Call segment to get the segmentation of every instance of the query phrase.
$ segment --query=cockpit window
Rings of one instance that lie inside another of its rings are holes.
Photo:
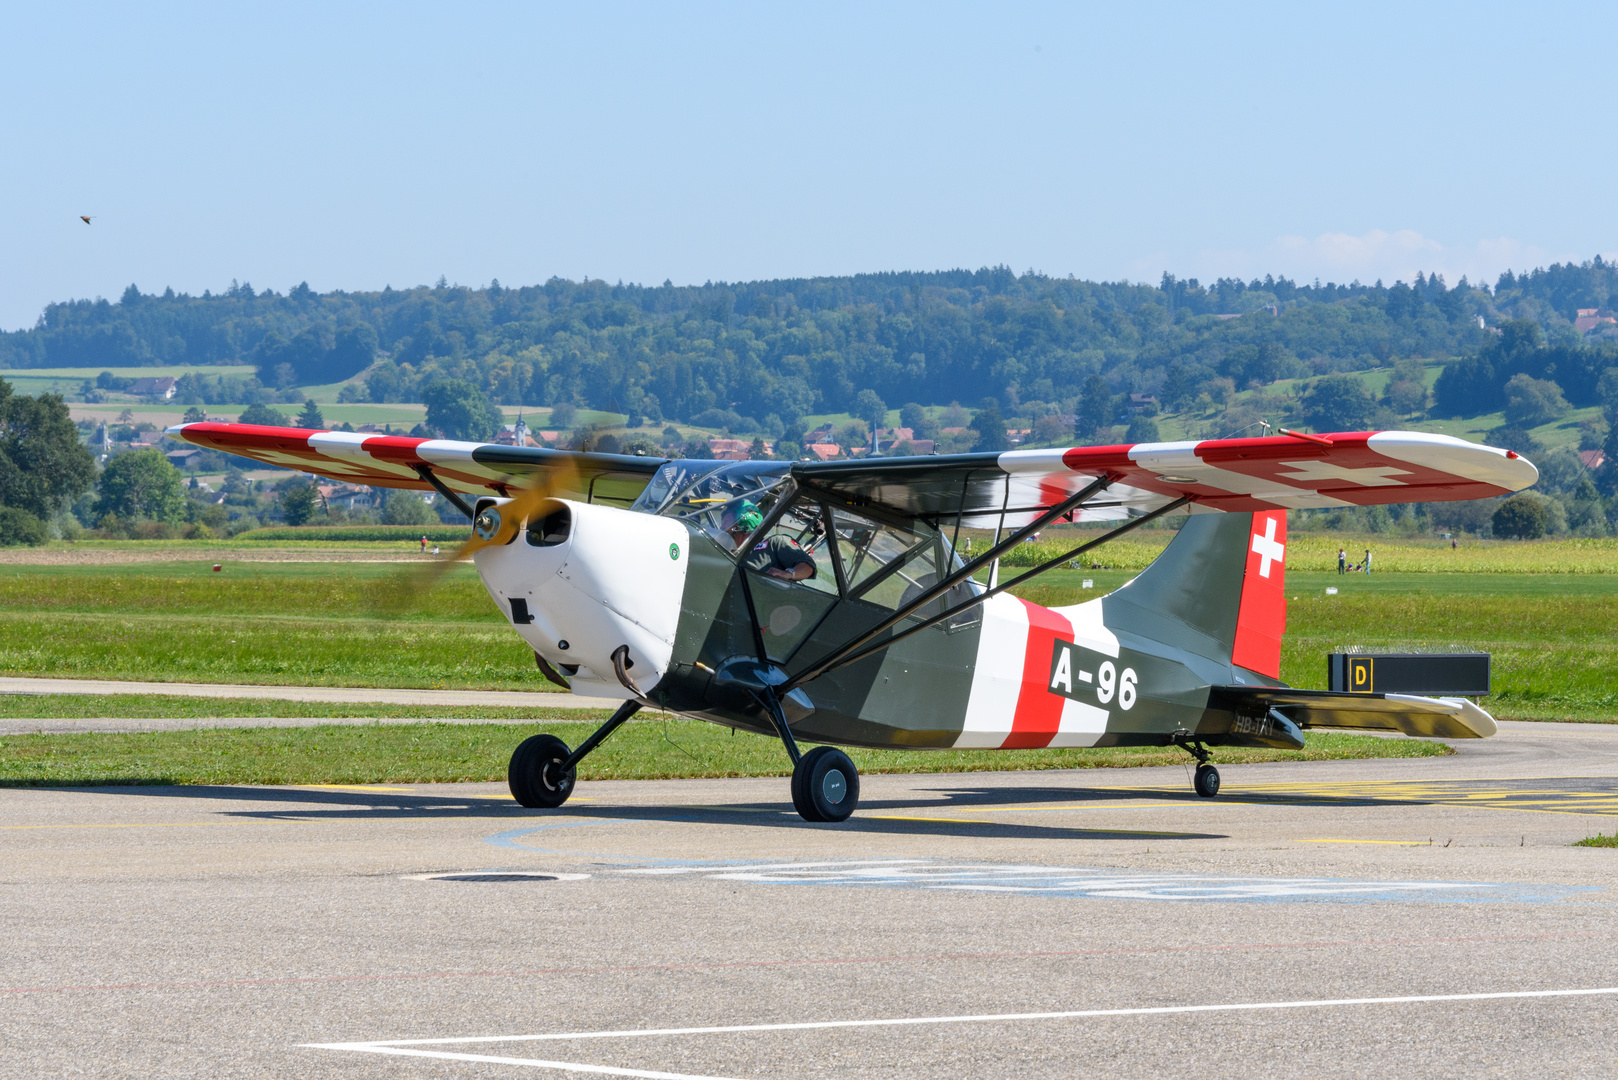
[[[701,477],[723,466],[723,462],[707,461],[678,460],[669,462],[658,469],[630,509],[636,511],[657,514],[670,499]]]
[[[907,606],[940,580],[940,569],[945,577],[963,565],[957,555],[949,551],[942,535],[918,522],[912,530],[882,523],[839,507],[833,511],[836,541],[848,596],[892,610]],[[976,582],[968,580],[949,589],[944,596],[918,610],[913,617],[925,618],[970,599],[984,591]],[[954,628],[975,623],[980,616],[978,608],[970,608],[947,621]]]
[[[754,529],[774,506],[791,466],[790,462],[718,462],[680,461],[667,464],[660,469],[632,509],[688,520],[708,533],[728,552],[736,548],[735,536],[750,523]]]

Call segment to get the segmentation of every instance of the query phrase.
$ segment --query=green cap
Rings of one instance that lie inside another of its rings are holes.
[[[747,499],[726,507],[721,516],[721,525],[727,532],[744,529],[750,532],[762,525],[763,518],[756,505]]]

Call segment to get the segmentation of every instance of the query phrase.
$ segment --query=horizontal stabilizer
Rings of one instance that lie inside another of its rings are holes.
[[[1396,731],[1412,736],[1454,738],[1487,738],[1499,730],[1492,716],[1465,698],[1436,698],[1395,694],[1353,694],[1274,687],[1224,686],[1214,688],[1208,707],[1248,715],[1260,715],[1273,708],[1302,728],[1337,728]]]

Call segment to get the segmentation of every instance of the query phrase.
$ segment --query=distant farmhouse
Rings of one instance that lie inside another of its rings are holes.
[[[159,397],[165,401],[172,399],[176,392],[177,379],[173,377],[147,377],[135,380],[127,387],[126,392],[133,395],[144,397]]]
[[[1600,327],[1604,324],[1618,324],[1618,319],[1610,310],[1594,308],[1582,308],[1577,310],[1577,317],[1574,322],[1575,329],[1581,334],[1587,333]]]

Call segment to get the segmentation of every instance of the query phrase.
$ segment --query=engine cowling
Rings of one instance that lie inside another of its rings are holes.
[[[539,505],[524,527],[480,515],[478,525],[507,540],[478,550],[472,557],[484,585],[525,640],[554,667],[579,669],[570,681],[577,692],[622,698],[632,696],[615,675],[612,654],[627,645],[626,672],[643,692],[649,692],[669,669],[689,560],[687,528],[680,522],[643,513],[553,498]],[[505,503],[493,502],[496,515]]]

